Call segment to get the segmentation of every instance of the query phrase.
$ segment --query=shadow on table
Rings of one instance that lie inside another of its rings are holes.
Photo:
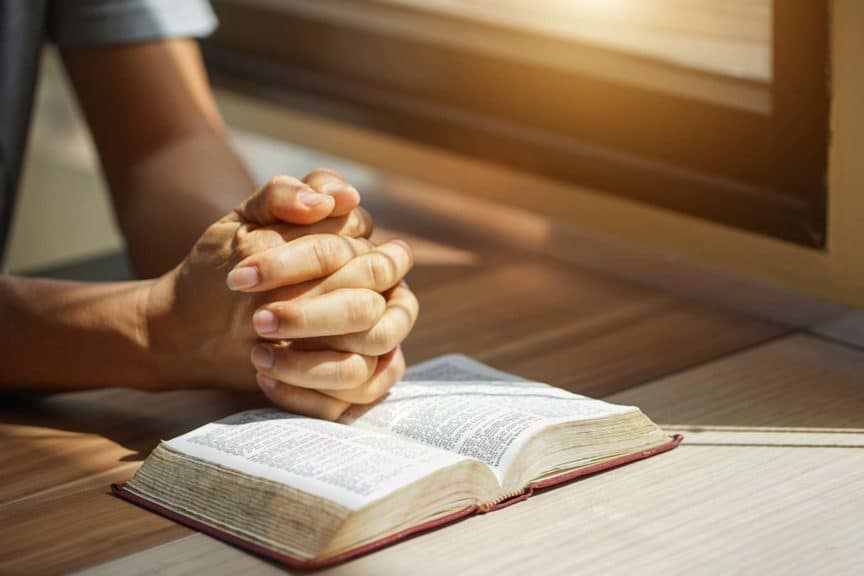
[[[0,421],[9,432],[0,435],[14,434],[17,444],[32,444],[31,448],[41,453],[56,448],[56,453],[75,452],[51,440],[86,440],[85,436],[92,436],[94,441],[101,437],[132,453],[119,457],[119,461],[135,461],[143,459],[161,440],[173,437],[234,412],[267,405],[266,399],[256,392],[235,392],[212,390],[194,390],[151,394],[124,389],[41,395],[17,393],[0,395]],[[105,450],[108,446],[103,444],[101,450]],[[28,427],[24,431],[16,427]]]

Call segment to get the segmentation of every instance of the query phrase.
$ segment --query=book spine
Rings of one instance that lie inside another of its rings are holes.
[[[477,509],[478,513],[485,513],[502,506],[499,505],[510,500],[514,502],[521,500],[520,496],[525,496],[527,498],[526,489],[519,489],[502,495],[491,501],[478,504]]]

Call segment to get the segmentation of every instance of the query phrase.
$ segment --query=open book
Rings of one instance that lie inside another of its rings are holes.
[[[461,356],[450,355],[416,365],[379,403],[351,408],[339,422],[316,420],[268,408],[240,413],[159,444],[130,481],[112,488],[120,496],[236,545],[298,567],[315,567],[335,563],[380,547],[411,534],[475,513],[488,511],[527,497],[533,490],[671,449],[681,437],[670,438],[636,407],[614,405],[515,377]]]

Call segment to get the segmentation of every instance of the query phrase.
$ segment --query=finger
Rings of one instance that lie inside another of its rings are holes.
[[[262,391],[273,404],[282,409],[297,414],[334,421],[338,419],[349,407],[349,403],[326,395],[314,390],[293,386],[278,381],[270,377],[258,373],[257,382]]]
[[[377,364],[377,357],[369,357],[356,354],[330,350],[316,351],[300,351],[286,345],[259,343],[252,349],[251,359],[258,372],[294,386],[323,390],[331,390],[355,388],[366,382],[374,374]]]
[[[321,392],[332,398],[353,404],[369,404],[383,397],[401,378],[405,370],[405,361],[401,349],[398,348],[379,358],[375,374],[364,384],[356,388],[344,390],[326,390]]]
[[[355,258],[321,282],[317,289],[320,293],[342,288],[366,288],[379,292],[383,292],[398,284],[411,268],[413,264],[413,257],[409,246],[401,240],[392,240],[373,249]]]
[[[281,286],[292,285],[324,277],[333,273],[356,257],[369,251],[370,247],[368,241],[327,234],[317,234],[302,237],[283,245],[274,247],[254,254],[242,260],[228,273],[226,281],[229,288],[236,291],[259,292],[273,289]]]
[[[285,242],[310,234],[333,234],[356,238],[367,238],[371,236],[373,229],[373,223],[371,215],[360,206],[345,215],[336,217],[330,217],[310,225],[273,224],[258,230],[271,230],[277,233]]]
[[[419,304],[414,294],[402,283],[393,289],[386,303],[386,308],[377,323],[369,329],[362,331],[354,331],[344,330],[336,335],[316,339],[316,346],[321,349],[331,349],[373,356],[380,356],[393,350],[407,337],[413,327],[419,312]]]
[[[349,213],[359,205],[360,201],[360,197],[359,193],[355,187],[349,184],[335,171],[323,168],[319,168],[308,174],[303,180],[307,184],[318,192],[330,195],[334,199],[335,205],[332,214],[334,216],[341,216]]]
[[[334,197],[319,192],[303,182],[288,176],[277,176],[272,179],[239,206],[236,211],[244,220],[261,225],[266,225],[281,222],[296,224],[309,224],[320,221],[331,214],[336,204]]]
[[[375,326],[384,315],[387,304],[383,296],[376,292],[364,289],[342,289],[310,298],[291,301],[276,301],[261,306],[253,315],[253,326],[259,335],[266,338],[291,339],[319,337],[356,332],[365,332]]]
[[[334,234],[358,239],[371,237],[373,229],[373,222],[370,214],[362,208],[358,207],[345,216],[327,218],[319,222],[308,225],[297,225],[280,223],[263,226],[248,224],[244,224],[236,234],[237,243],[236,250],[238,254],[252,255],[265,250],[279,246],[305,236],[317,234]]]

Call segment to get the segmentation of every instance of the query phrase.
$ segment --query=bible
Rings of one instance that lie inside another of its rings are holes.
[[[680,436],[670,437],[636,407],[611,404],[507,374],[460,355],[447,355],[413,366],[386,397],[369,406],[352,406],[337,423],[308,418],[273,409],[250,410],[220,420],[159,444],[129,481],[112,487],[117,495],[232,544],[297,568],[315,568],[334,564],[390,544],[402,538],[477,513],[488,512],[528,497],[534,491],[668,450],[680,443]]]

